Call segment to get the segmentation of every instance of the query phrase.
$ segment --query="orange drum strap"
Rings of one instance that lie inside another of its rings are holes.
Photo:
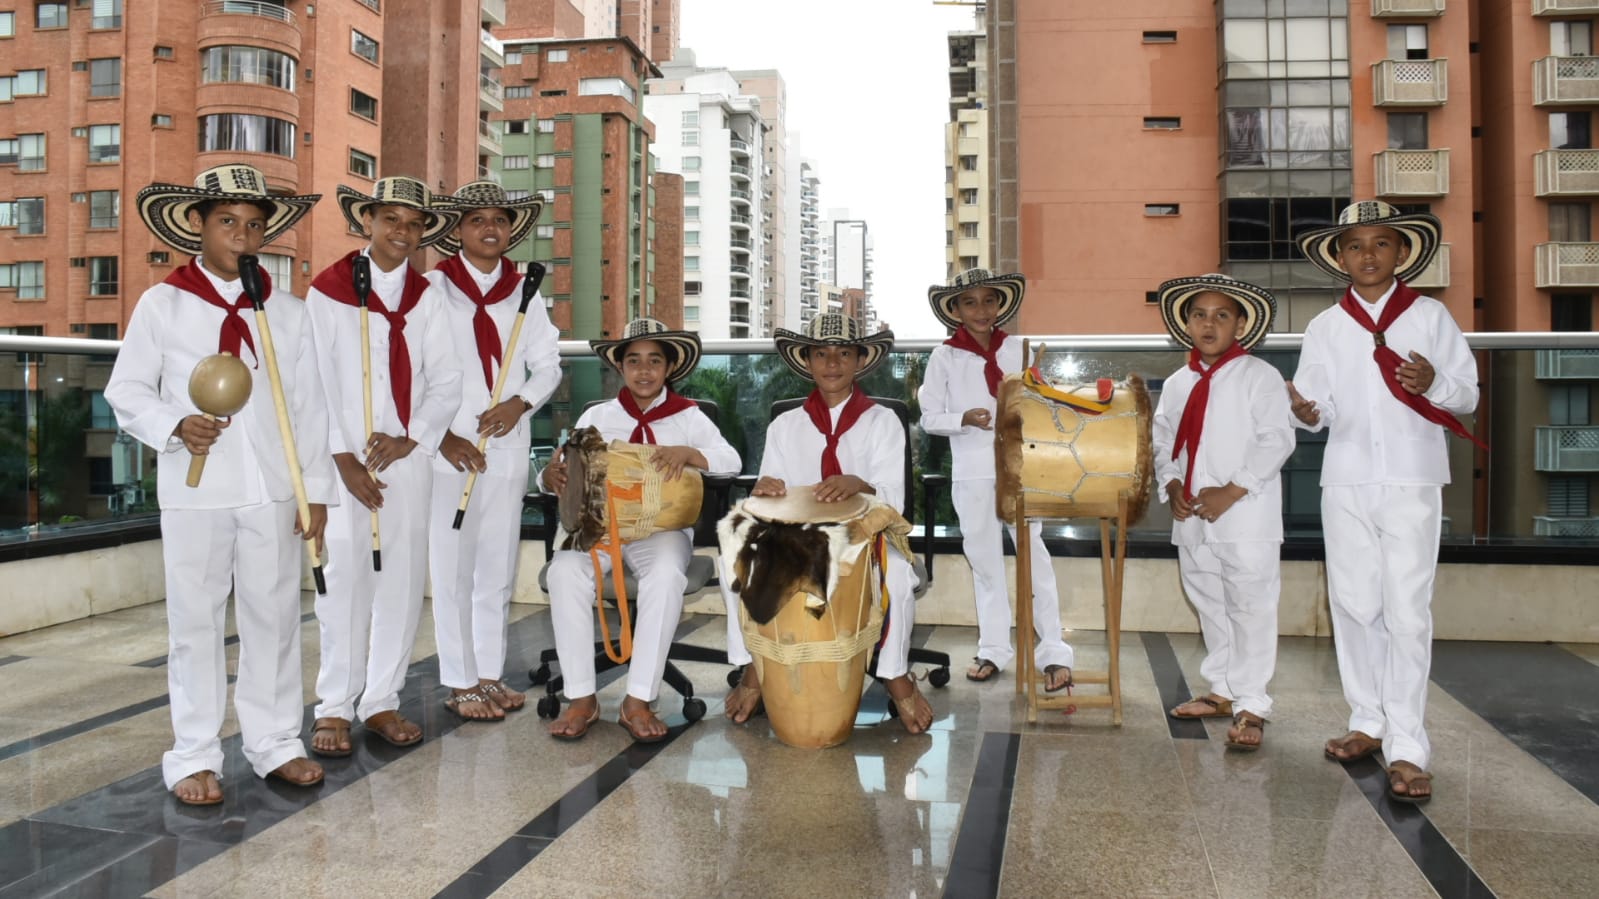
[[[632,629],[624,576],[624,567],[618,530],[616,499],[639,500],[642,496],[642,484],[627,488],[619,488],[607,482],[607,540],[590,548],[596,593],[596,605],[605,653],[610,660],[618,664],[628,663],[632,652]],[[612,577],[619,615],[619,649],[613,650],[606,617],[603,607],[603,577],[598,554],[603,548],[609,556],[612,564]]]

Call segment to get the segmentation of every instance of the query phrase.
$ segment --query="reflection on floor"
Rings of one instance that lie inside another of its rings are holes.
[[[1126,725],[1113,729],[1105,712],[1051,713],[1029,726],[1008,680],[927,690],[939,719],[929,735],[909,736],[888,716],[882,688],[869,689],[852,740],[833,751],[799,751],[777,743],[763,719],[735,728],[720,718],[725,668],[683,665],[711,713],[688,726],[672,693],[662,699],[673,737],[651,747],[633,746],[613,721],[623,685],[616,672],[601,678],[602,721],[578,744],[552,741],[531,709],[496,724],[463,724],[444,712],[426,613],[401,711],[425,726],[428,740],[410,751],[359,738],[351,759],[329,761],[327,783],[308,791],[263,782],[251,776],[230,739],[222,807],[182,809],[162,791],[157,763],[168,742],[164,608],[157,604],[0,640],[0,897],[48,895],[137,896],[992,896],[1599,896],[1599,650],[1586,646],[1439,643],[1428,713],[1438,796],[1420,810],[1387,801],[1376,762],[1343,766],[1322,759],[1321,741],[1343,731],[1345,709],[1328,640],[1284,639],[1273,689],[1278,711],[1259,754],[1224,752],[1225,721],[1172,723],[1162,710],[1196,681],[1202,648],[1194,635],[1137,634],[1122,642]],[[515,607],[511,683],[526,688],[526,667],[551,640],[543,607]],[[970,628],[921,628],[915,639],[964,660],[976,639]],[[721,644],[722,619],[689,615],[679,633],[692,643]],[[1083,668],[1103,665],[1102,634],[1071,634]],[[304,622],[308,692],[315,669],[315,620]]]

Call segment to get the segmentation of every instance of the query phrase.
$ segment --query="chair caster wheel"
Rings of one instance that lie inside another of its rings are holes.
[[[735,688],[741,683],[744,669],[742,666],[730,670],[725,678],[729,688]]]
[[[539,717],[552,720],[559,716],[560,710],[560,699],[554,695],[546,695],[537,700],[536,710]]]
[[[537,667],[529,672],[532,686],[542,686],[550,679],[551,672],[548,664],[541,664]]]
[[[948,666],[934,669],[929,673],[929,682],[933,688],[943,688],[949,683],[951,675]]]
[[[707,705],[703,700],[692,697],[684,700],[683,711],[684,717],[691,723],[696,722],[703,718],[707,710]]]

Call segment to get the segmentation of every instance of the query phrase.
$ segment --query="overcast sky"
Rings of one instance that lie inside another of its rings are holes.
[[[972,8],[935,5],[929,0],[682,0],[681,45],[694,51],[699,66],[735,69],[777,68],[787,85],[789,134],[800,133],[802,155],[813,160],[820,177],[820,209],[845,208],[867,221],[874,243],[874,299],[880,317],[903,337],[945,337],[927,307],[926,287],[944,280],[944,189],[943,126],[948,120],[947,32],[973,29]]]

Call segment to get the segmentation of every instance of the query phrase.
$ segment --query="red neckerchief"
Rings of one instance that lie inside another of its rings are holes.
[[[492,286],[486,297],[480,291],[475,277],[469,270],[460,253],[441,261],[437,267],[476,307],[473,319],[473,331],[486,385],[493,390],[495,364],[504,364],[500,338],[494,322],[487,308],[504,300],[513,294],[521,278],[514,265],[502,259],[500,277]]]
[[[875,403],[859,388],[853,390],[850,397],[843,406],[836,431],[832,427],[830,411],[819,389],[813,389],[803,404],[803,408],[816,428],[826,439],[826,445],[822,457],[822,480],[843,474],[837,453],[837,447],[840,439]]]
[[[1003,378],[1003,373],[997,361],[997,353],[1008,336],[1002,329],[996,327],[991,331],[988,350],[982,347],[963,325],[944,343],[956,349],[965,350],[979,356],[985,360],[984,374],[989,394],[997,397],[997,390]]]
[[[624,387],[619,391],[618,400],[621,406],[637,423],[629,438],[629,443],[655,445],[657,442],[653,430],[648,426],[651,422],[661,420],[684,410],[697,407],[696,403],[671,391],[669,387],[664,389],[665,397],[663,401],[646,412],[641,410],[630,391]]]
[[[1199,374],[1198,381],[1188,395],[1177,431],[1172,455],[1174,461],[1186,447],[1188,456],[1183,486],[1185,500],[1192,501],[1193,495],[1190,489],[1193,471],[1202,434],[1212,379],[1218,370],[1231,360],[1247,355],[1248,351],[1235,342],[1207,369],[1202,366],[1200,351],[1196,348],[1191,349],[1187,367]]]
[[[410,356],[404,332],[407,314],[417,306],[428,286],[426,279],[405,263],[406,276],[398,311],[389,311],[375,289],[369,294],[368,308],[386,319],[390,327],[388,343],[391,392],[402,427],[407,433],[411,410],[411,394],[412,382]],[[353,251],[320,273],[312,283],[312,287],[334,301],[352,306],[360,306],[352,284],[353,261],[360,251]]]
[[[1386,343],[1386,332],[1398,318],[1421,296],[1401,280],[1396,279],[1396,285],[1383,310],[1379,320],[1374,323],[1361,302],[1357,300],[1352,285],[1340,301],[1340,305],[1356,323],[1373,335],[1375,346],[1373,357],[1378,366],[1383,381],[1392,395],[1424,418],[1442,426],[1454,434],[1469,440],[1479,448],[1486,450],[1487,446],[1467,429],[1454,415],[1431,402],[1423,396],[1406,391],[1398,380],[1397,369],[1405,360]]]
[[[260,364],[251,333],[240,311],[253,305],[243,292],[235,303],[230,304],[219,295],[206,273],[200,270],[199,257],[193,257],[189,264],[176,269],[164,279],[165,283],[195,295],[207,303],[223,310],[226,314],[219,332],[219,353],[227,353],[242,358],[241,345],[247,346]],[[272,284],[267,272],[262,269],[263,303],[272,295]]]

